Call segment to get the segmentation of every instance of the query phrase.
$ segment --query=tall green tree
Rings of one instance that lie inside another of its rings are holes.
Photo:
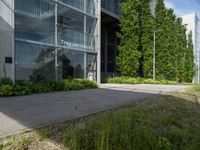
[[[137,9],[138,1],[136,0],[127,0],[123,2],[122,1],[121,8],[120,27],[121,30],[119,34],[118,35],[119,39],[120,39],[119,54],[117,58],[117,62],[118,68],[122,75],[126,76],[130,76],[134,77],[136,75],[138,67],[139,67],[139,60],[141,56],[141,52],[139,51],[138,50],[139,43],[138,40],[138,22],[137,18],[138,16]]]
[[[156,75],[157,79],[171,79],[171,76],[174,76],[174,69],[171,63],[172,55],[171,54],[171,49],[173,49],[172,45],[173,37],[173,25],[171,20],[173,16],[172,11],[165,8],[165,5],[163,0],[158,0],[158,1],[155,13],[155,31],[157,30],[161,30],[160,32],[156,33]]]
[[[186,26],[182,25],[182,20],[181,18],[177,18],[175,22],[175,27],[176,27],[174,31],[175,35],[176,35],[174,41],[175,49],[174,47],[175,51],[174,56],[175,57],[173,63],[174,61],[174,65],[176,70],[176,79],[177,81],[181,81],[184,80],[184,69],[185,65],[184,64],[186,60],[185,57],[186,57],[187,45]]]
[[[195,74],[195,69],[194,58],[193,43],[192,36],[192,32],[190,32],[188,36],[188,40],[187,47],[185,55],[184,68],[184,80],[187,82],[192,82],[193,78]]]
[[[140,59],[140,65],[139,72],[141,77],[150,78],[152,78],[153,70],[152,66],[153,66],[153,44],[153,35],[154,23],[154,19],[151,13],[150,6],[149,7],[150,0],[140,0],[138,4],[138,8],[139,15],[138,19],[139,23],[139,30],[138,39],[139,45],[138,49],[141,53],[142,55]]]
[[[153,32],[157,32],[155,31],[160,30],[162,31],[156,33],[156,79],[164,79],[191,82],[194,75],[194,62],[193,64],[194,56],[193,51],[192,38],[191,33],[187,39],[186,32],[186,26],[182,24],[182,20],[175,15],[173,9],[168,9],[165,7],[164,0],[158,0],[155,12],[155,16],[152,16],[149,6],[150,0],[124,0],[122,4],[122,13],[120,19],[120,25],[121,31],[118,35],[120,39],[119,54],[117,58],[117,64],[120,71],[122,75],[135,77],[136,76],[147,78],[152,78],[153,62]]]
[[[159,80],[160,79],[176,80],[180,81],[183,80],[184,60],[184,56],[187,45],[186,34],[186,29],[184,25],[182,25],[182,20],[179,18],[177,18],[172,9],[166,9],[163,0],[158,0],[158,4],[156,8],[156,16],[155,21],[156,29],[161,29],[162,31],[158,33],[157,32],[157,36],[156,43],[157,43],[156,50],[156,74]]]
[[[167,34],[166,38],[167,38],[166,49],[165,53],[166,55],[165,62],[162,63],[165,63],[165,67],[166,67],[163,74],[165,77],[166,78],[170,80],[175,80],[176,78],[176,67],[174,63],[177,58],[176,59],[177,47],[177,43],[176,38],[177,36],[176,31],[177,27],[175,23],[176,23],[176,17],[173,10],[171,9],[167,9],[166,12],[166,24],[168,28],[167,33],[165,34]]]

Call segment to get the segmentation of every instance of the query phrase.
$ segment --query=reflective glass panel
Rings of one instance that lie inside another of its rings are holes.
[[[58,73],[59,78],[65,79],[70,78],[84,78],[84,53],[82,52],[70,50],[64,49],[62,49],[62,53],[60,54],[58,58],[59,70],[59,75]]]
[[[24,39],[29,40],[42,42],[47,43],[54,43],[55,39],[55,5],[52,1],[46,0],[15,0],[15,29],[15,34],[16,38]]]
[[[58,8],[58,44],[61,46],[63,46],[71,48],[84,48],[84,15],[78,12],[73,10],[74,9],[67,8],[61,5],[59,5]]]
[[[95,39],[95,33],[96,19],[88,16],[86,18],[86,47],[90,50],[95,51],[95,46],[96,42]]]
[[[96,10],[95,12],[96,9],[95,8],[95,0],[86,0],[86,12],[89,14],[95,15]]]
[[[35,80],[39,79],[44,80],[51,79],[55,79],[55,72],[54,65],[55,67],[54,58],[54,49],[55,48],[46,46],[31,44],[23,42],[16,42],[16,80]]]
[[[78,9],[83,11],[84,9],[84,0],[59,0],[59,1],[74,7]]]

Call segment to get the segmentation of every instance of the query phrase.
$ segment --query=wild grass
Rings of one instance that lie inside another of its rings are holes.
[[[10,137],[9,139],[5,139],[1,142],[0,143],[0,150],[24,150],[28,148],[29,143],[29,139],[24,137],[25,138],[16,138],[16,136],[12,136],[14,137]]]
[[[198,96],[199,98],[200,96],[200,85],[195,85],[194,87],[193,85],[193,89],[192,87],[190,91],[189,90],[190,93]]]
[[[13,145],[21,145],[27,148],[27,144],[38,140],[43,141],[48,139],[64,146],[62,149],[81,150],[142,150],[193,150],[198,150],[200,146],[200,105],[186,98],[175,95],[173,96],[167,95],[169,96],[162,96],[134,105],[99,113],[83,118],[47,127],[37,130],[37,136],[30,138],[20,139],[21,142],[9,142],[12,143],[16,143]],[[0,148],[5,149],[9,145],[7,141],[7,146],[0,142]],[[21,137],[27,137],[26,135]],[[15,139],[14,141],[19,141]]]
[[[190,85],[192,83],[183,83],[185,82],[180,83],[175,81],[163,80],[157,80],[149,79],[139,78],[123,77],[109,77],[107,78],[103,78],[102,81],[104,83],[109,83],[124,84],[166,84],[173,85],[182,84],[186,84]]]
[[[108,150],[112,149],[123,150],[132,150],[151,149],[156,150],[165,149],[163,150],[174,149],[186,150],[193,149],[198,149],[200,145],[200,107],[193,103],[178,99],[174,97],[170,96],[161,97],[154,100],[145,102],[134,107],[123,108],[118,110],[111,111],[100,114],[84,122],[83,126],[80,128],[74,128],[69,132],[65,136],[65,145],[73,149],[83,149]]]

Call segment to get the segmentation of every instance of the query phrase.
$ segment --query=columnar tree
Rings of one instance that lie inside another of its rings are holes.
[[[182,20],[181,18],[177,18],[175,23],[176,27],[174,31],[175,35],[176,35],[175,38],[174,43],[175,47],[175,51],[174,56],[175,57],[174,62],[175,67],[176,71],[176,80],[179,81],[185,80],[184,73],[185,61],[187,61],[186,58],[187,45],[186,26],[182,25]]]
[[[140,0],[138,5],[139,15],[139,20],[140,24],[139,25],[139,32],[138,36],[139,44],[138,50],[140,51],[142,55],[140,61],[139,75],[142,77],[148,78],[152,78],[153,70],[152,68],[153,64],[152,54],[153,44],[153,37],[154,21],[149,5],[150,0]]]
[[[161,31],[157,33],[156,34],[156,75],[157,79],[171,79],[171,76],[174,76],[174,69],[171,63],[171,62],[173,55],[171,55],[171,51],[173,48],[173,44],[172,43],[174,38],[173,33],[173,21],[170,20],[173,19],[174,19],[172,10],[167,10],[165,7],[163,0],[158,0],[158,3],[156,8],[155,17],[155,30],[161,29]]]
[[[187,82],[192,82],[193,78],[195,74],[195,70],[194,57],[193,45],[192,36],[192,32],[190,32],[188,36],[188,40],[187,47],[185,55],[184,68],[184,80]]]
[[[148,78],[152,77],[153,64],[152,66],[153,58],[153,32],[157,30],[162,30],[156,33],[156,75],[157,79],[164,79],[191,82],[194,74],[194,67],[193,58],[194,60],[192,41],[191,35],[190,34],[187,41],[186,34],[186,26],[182,25],[182,20],[176,17],[173,10],[165,8],[164,0],[158,0],[155,12],[155,16],[151,15],[150,7],[149,6],[150,0],[123,0],[120,21],[121,32],[118,35],[121,42],[119,48],[119,55],[117,59],[117,63],[120,71],[122,75],[136,77],[134,76],[138,76]]]
[[[138,67],[139,67],[139,60],[141,56],[141,52],[139,51],[138,50],[139,43],[138,40],[138,24],[137,15],[138,17],[137,9],[137,5],[138,1],[136,0],[127,0],[124,2],[122,2],[121,9],[120,26],[121,31],[118,35],[119,39],[120,37],[119,55],[117,58],[117,62],[118,68],[122,75],[126,76],[130,76],[134,77],[136,75]]]

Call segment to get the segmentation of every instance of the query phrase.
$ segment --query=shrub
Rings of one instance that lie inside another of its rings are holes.
[[[55,84],[54,90],[57,91],[63,91],[64,89],[65,84],[64,81],[57,81]]]
[[[84,88],[84,86],[85,85],[81,84],[82,83],[77,80],[65,80],[64,82],[65,86],[64,84],[64,90],[66,91],[75,90],[79,90]]]
[[[83,80],[81,81],[85,88],[97,88],[98,87],[96,83],[93,81]]]
[[[3,85],[1,86],[0,87],[0,96],[12,96],[13,94],[13,87],[10,85]]]
[[[4,85],[8,85],[12,86],[13,85],[13,81],[9,78],[0,78],[0,86]]]
[[[43,83],[39,83],[37,84],[33,84],[33,85],[32,89],[33,93],[43,93],[52,92],[53,90],[51,86],[49,87],[48,88],[48,84]]]
[[[92,81],[79,79],[75,79],[73,80],[65,80],[64,83],[64,90],[78,90],[86,88],[96,88],[98,87],[96,83]]]
[[[34,93],[44,93],[56,91],[65,91],[78,90],[88,88],[97,88],[97,84],[95,82],[87,80],[77,79],[66,79],[68,80],[56,81],[44,81],[39,83],[35,83],[28,81],[18,81],[17,80],[16,85],[4,85],[0,86],[0,96],[12,96],[10,95],[21,96],[28,95]],[[5,81],[4,83],[6,83]]]
[[[48,92],[55,91],[56,83],[58,81],[45,81],[38,84],[42,84],[40,85],[42,86],[44,91]]]
[[[15,96],[19,96],[30,95],[32,92],[31,88],[27,85],[20,85],[18,84],[14,86],[14,88],[13,92]]]

